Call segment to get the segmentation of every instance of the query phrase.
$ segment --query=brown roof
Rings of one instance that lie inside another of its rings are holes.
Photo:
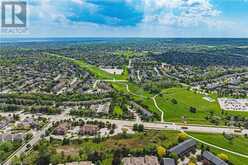
[[[80,133],[83,134],[88,134],[86,133],[92,134],[97,132],[98,130],[98,126],[94,125],[86,124],[80,127]]]
[[[80,162],[69,162],[64,165],[92,165],[94,164],[90,161],[82,161]],[[59,163],[58,165],[60,165]]]
[[[143,157],[126,157],[122,159],[123,164],[126,165],[159,165],[158,158],[154,156],[147,156]]]

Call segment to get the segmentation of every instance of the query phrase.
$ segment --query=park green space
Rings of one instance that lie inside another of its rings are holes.
[[[114,87],[116,90],[125,94],[129,94],[133,97],[137,99],[144,98],[148,99],[152,97],[153,95],[147,91],[146,91],[140,86],[136,84],[131,82],[125,83],[116,82],[112,82],[113,89]],[[129,93],[127,90],[127,84],[128,85]]]
[[[210,144],[215,145],[222,148],[227,149],[231,151],[240,153],[246,155],[248,155],[248,147],[247,149],[248,143],[248,138],[241,136],[235,136],[233,140],[231,140],[231,141],[225,138],[223,134],[219,134],[203,133],[192,133],[191,131],[190,135],[194,137]],[[234,163],[234,165],[239,165],[248,164],[248,159],[243,157],[238,156],[227,152],[222,151],[219,149],[215,149],[217,148],[210,147],[210,150],[216,154],[223,153],[224,153],[229,156],[230,161]]]
[[[164,120],[170,122],[181,122],[185,121],[190,124],[213,124],[204,118],[206,118],[211,111],[217,116],[223,117],[220,107],[217,101],[217,97],[214,93],[209,96],[216,100],[213,103],[203,99],[204,95],[189,90],[184,87],[177,87],[175,88],[162,89],[162,94],[156,97],[157,104],[164,112]],[[148,92],[143,89],[140,85],[130,82],[125,83],[115,82],[111,82],[112,86],[118,91],[125,94],[129,94],[134,101],[138,101],[150,111],[156,114],[159,120],[160,113],[154,104],[151,98],[155,95]],[[96,66],[88,64],[82,60],[77,60],[63,56],[51,54],[53,55],[70,61],[79,66],[81,69],[86,70],[93,74],[96,78],[100,79],[111,80],[128,80],[128,68],[124,66],[124,71],[122,75],[117,75],[111,74],[100,69]],[[229,111],[224,114],[248,117],[248,113],[244,112],[239,112]],[[189,111],[190,106],[196,108],[196,114]],[[176,99],[178,103],[174,105],[171,101],[172,99]],[[224,125],[224,120],[221,120],[219,124]],[[126,87],[127,83],[130,91],[128,92]],[[182,116],[185,116],[184,120],[182,120]]]
[[[50,54],[50,55],[65,59],[66,60],[71,62],[78,66],[82,69],[87,71],[92,74],[95,75],[96,78],[106,80],[114,80],[112,79],[119,80],[127,80],[128,76],[128,71],[127,67],[123,67],[124,70],[122,74],[120,75],[118,75],[112,74],[102,70],[98,67],[87,63],[83,60],[76,60],[72,58],[67,57],[60,55],[54,54]]]
[[[117,75],[106,72],[100,69],[96,66],[88,64],[82,60],[75,60],[74,63],[78,65],[81,68],[93,74],[96,78],[110,80],[114,79],[117,80],[126,80],[128,76],[128,73],[127,68],[124,68],[124,72],[120,75]]]
[[[195,92],[187,90],[186,88],[168,88],[170,89],[165,89],[162,91],[162,95],[161,95],[156,98],[157,102],[157,103],[161,109],[165,111],[165,120],[168,121],[178,122],[182,122],[182,116],[185,116],[186,118],[187,123],[208,124],[210,124],[205,118],[211,110],[212,111],[217,115],[220,115],[221,111],[219,106],[217,102],[209,102],[203,99],[203,95],[195,93]],[[193,113],[189,111],[190,106],[191,107],[195,107],[197,109],[196,113]],[[171,99],[176,99],[177,103],[177,104],[172,103]]]
[[[141,87],[136,84],[132,83],[123,83],[112,82],[112,86],[118,91],[124,94],[128,94],[132,100],[136,101],[138,103],[143,107],[150,111],[151,112],[155,114],[155,118],[158,120],[160,120],[160,116],[161,114],[157,109],[155,106],[153,101],[152,98],[153,95],[150,93],[146,91]],[[128,89],[129,87],[130,92],[128,92],[126,86],[128,84]]]
[[[165,111],[165,116],[164,116],[166,121],[177,122],[182,122],[182,116],[185,116],[186,118],[187,123],[194,124],[212,124],[207,120],[205,118],[211,111],[215,114],[213,115],[222,116],[220,107],[216,99],[217,97],[214,95],[210,95],[211,98],[215,99],[215,102],[210,102],[206,100],[203,99],[204,95],[196,93],[196,92],[188,90],[188,89],[180,87],[181,88],[173,88],[165,89],[162,91],[162,95],[160,95],[156,97],[157,103],[160,108]],[[246,116],[248,115],[248,113],[244,112],[240,112],[226,111],[225,114],[233,115]],[[196,113],[193,113],[189,111],[190,106],[191,107],[195,107],[197,109]],[[177,100],[177,104],[172,103],[171,99],[175,99]],[[224,125],[224,122],[222,119],[220,124]]]

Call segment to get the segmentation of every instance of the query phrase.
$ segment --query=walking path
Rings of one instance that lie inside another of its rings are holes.
[[[152,98],[155,106],[161,113],[161,123],[165,122],[164,121],[164,111],[157,105],[156,98],[159,94],[158,94],[153,97]]]
[[[154,104],[154,105],[161,113],[161,123],[164,123],[164,112],[157,104],[156,97],[160,94],[155,95],[155,96],[151,98],[153,100]],[[144,98],[148,98],[146,97],[145,96],[136,94],[130,91],[129,88],[128,84],[126,84],[126,88],[127,92],[128,92],[133,95],[136,96]]]

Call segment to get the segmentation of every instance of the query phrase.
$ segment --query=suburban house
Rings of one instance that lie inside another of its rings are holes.
[[[15,134],[0,134],[0,142],[9,141],[20,141],[24,140],[25,134],[19,133]]]
[[[141,106],[135,102],[134,101],[130,101],[130,103],[134,108],[135,109],[136,109],[146,118],[152,117],[153,115],[153,114]]]
[[[80,135],[93,135],[97,134],[98,128],[98,126],[89,124],[84,124],[86,125],[81,126],[79,132]]]
[[[196,141],[192,139],[187,139],[189,140],[186,140],[183,142],[173,147],[168,150],[169,153],[175,153],[180,157],[185,155],[196,149],[196,145],[197,145]]]
[[[159,165],[159,162],[157,157],[153,156],[146,156],[144,157],[126,157],[122,159],[122,161],[123,165]]]
[[[208,151],[204,151],[202,155],[203,159],[209,162],[210,164],[215,165],[229,165],[227,163],[216,156],[210,152]]]
[[[68,123],[61,123],[63,124],[59,124],[59,126],[55,128],[54,133],[54,134],[59,135],[65,135],[70,127]]]
[[[29,127],[33,128],[37,127],[38,124],[31,118],[25,118],[24,120],[17,124],[19,127],[26,127],[24,128]]]

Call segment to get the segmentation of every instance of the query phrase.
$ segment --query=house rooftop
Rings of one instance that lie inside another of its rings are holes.
[[[182,154],[184,152],[190,148],[196,145],[196,141],[192,139],[189,139],[173,147],[168,150],[169,153],[176,153],[178,155]]]
[[[90,161],[83,161],[79,162],[70,162],[64,164],[66,165],[95,165]],[[56,164],[59,165],[65,165],[63,164]]]
[[[123,165],[159,165],[158,158],[154,156],[146,156],[144,157],[126,157],[122,159]]]
[[[227,163],[216,156],[210,152],[208,151],[204,151],[202,155],[204,159],[205,158],[206,159],[215,165],[229,165]]]
[[[161,161],[161,165],[176,165],[176,161],[174,159],[170,158],[162,158]]]

